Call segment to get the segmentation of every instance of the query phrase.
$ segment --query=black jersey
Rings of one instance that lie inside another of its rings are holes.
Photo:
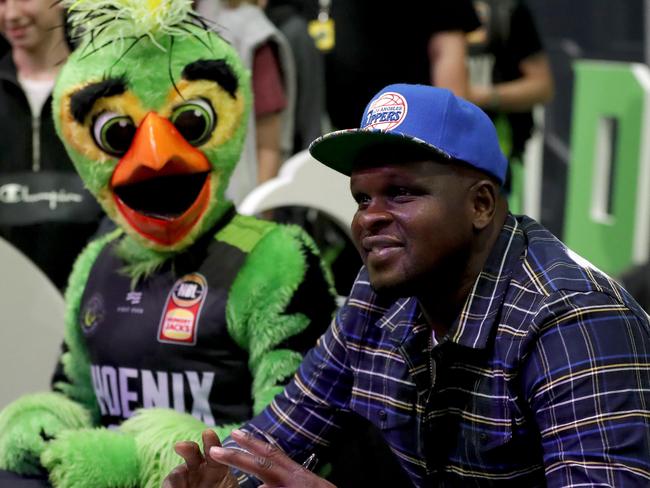
[[[101,412],[101,421],[104,426],[118,425],[138,408],[164,407],[190,413],[210,426],[243,421],[252,417],[253,400],[251,392],[252,379],[248,364],[249,354],[230,336],[226,318],[226,307],[231,287],[249,254],[230,244],[210,237],[202,239],[187,250],[166,263],[161,269],[132,287],[131,278],[120,272],[124,264],[115,251],[119,241],[111,242],[101,251],[92,268],[81,300],[78,321],[83,333],[90,362],[92,382]],[[307,330],[284,341],[280,346],[304,353],[324,330],[329,321],[334,302],[322,299],[330,294],[316,255],[305,251],[306,275],[284,313],[300,312],[310,317],[312,324]],[[314,306],[314,295],[319,297],[319,306]]]
[[[251,417],[250,374],[247,365],[247,353],[236,345],[228,333],[225,316],[225,309],[229,289],[246,256],[242,251],[223,242],[211,240],[203,257],[198,252],[201,246],[195,246],[192,253],[186,253],[169,262],[158,272],[131,288],[131,279],[118,271],[125,265],[115,254],[115,242],[106,246],[95,262],[83,295],[79,317],[90,358],[93,384],[101,411],[103,425],[118,424],[140,407],[163,407],[191,413],[209,425],[242,420]]]

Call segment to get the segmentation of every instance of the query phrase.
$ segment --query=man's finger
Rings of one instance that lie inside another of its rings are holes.
[[[287,469],[270,458],[246,452],[239,449],[216,447],[212,447],[209,452],[209,456],[217,462],[223,464],[234,467],[240,470],[257,477],[266,484],[273,486],[282,486],[287,485],[291,478],[291,474]]]
[[[188,479],[188,468],[186,464],[178,466],[172,470],[163,482],[162,488],[189,488]]]
[[[224,469],[229,469],[225,466],[224,466],[213,459],[208,454],[212,447],[220,447],[221,443],[217,435],[212,429],[207,429],[202,432],[203,450],[208,466],[216,468],[220,467]]]
[[[301,467],[291,459],[280,449],[274,445],[263,441],[257,438],[250,433],[242,431],[237,429],[233,431],[231,435],[238,445],[250,452],[250,453],[270,460],[274,463],[281,466],[289,472]]]
[[[182,457],[185,461],[188,469],[193,471],[199,468],[202,463],[203,463],[204,459],[199,447],[195,442],[183,441],[175,444],[174,449],[176,453]]]

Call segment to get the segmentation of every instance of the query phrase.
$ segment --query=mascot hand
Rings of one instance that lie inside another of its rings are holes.
[[[170,409],[153,408],[141,410],[121,425],[119,430],[135,438],[141,467],[140,488],[159,488],[167,474],[174,468],[183,462],[182,458],[175,453],[174,446],[177,442],[190,440],[201,444],[201,434],[207,428],[204,423],[188,414],[180,413]],[[227,426],[215,429],[222,440],[233,429],[239,425]]]
[[[61,432],[70,429],[80,429],[91,425],[90,415],[83,407],[58,393],[47,392],[27,395],[20,398],[5,408],[0,414],[0,468],[22,474],[37,474],[41,469],[39,458],[48,441]]]
[[[99,428],[63,432],[54,439],[48,443],[41,456],[41,462],[48,471],[50,480],[56,488],[125,488],[138,486],[139,468],[135,442],[132,437],[116,431]]]

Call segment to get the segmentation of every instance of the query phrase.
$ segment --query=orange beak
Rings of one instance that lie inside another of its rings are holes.
[[[210,177],[211,165],[203,153],[188,143],[169,120],[150,111],[145,117],[137,130],[129,149],[117,165],[111,178],[111,187],[117,208],[130,225],[142,236],[159,244],[172,245],[182,239],[191,229],[207,209],[210,198]]]

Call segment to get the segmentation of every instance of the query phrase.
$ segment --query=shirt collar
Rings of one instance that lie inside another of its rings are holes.
[[[524,243],[522,227],[512,214],[508,214],[505,222],[482,270],[477,278],[461,312],[450,329],[446,339],[462,346],[474,349],[482,349],[486,347],[489,336],[499,315],[504,298],[509,285],[513,267],[522,254]],[[416,297],[396,299],[376,324],[386,331],[391,342],[398,346],[402,344],[408,339],[429,329],[421,312]]]
[[[448,335],[449,340],[462,346],[475,349],[482,349],[486,347],[489,336],[500,314],[504,298],[509,285],[513,267],[521,255],[524,245],[524,238],[521,226],[512,214],[508,214],[506,220],[482,270],[477,278],[461,312],[452,326]]]

